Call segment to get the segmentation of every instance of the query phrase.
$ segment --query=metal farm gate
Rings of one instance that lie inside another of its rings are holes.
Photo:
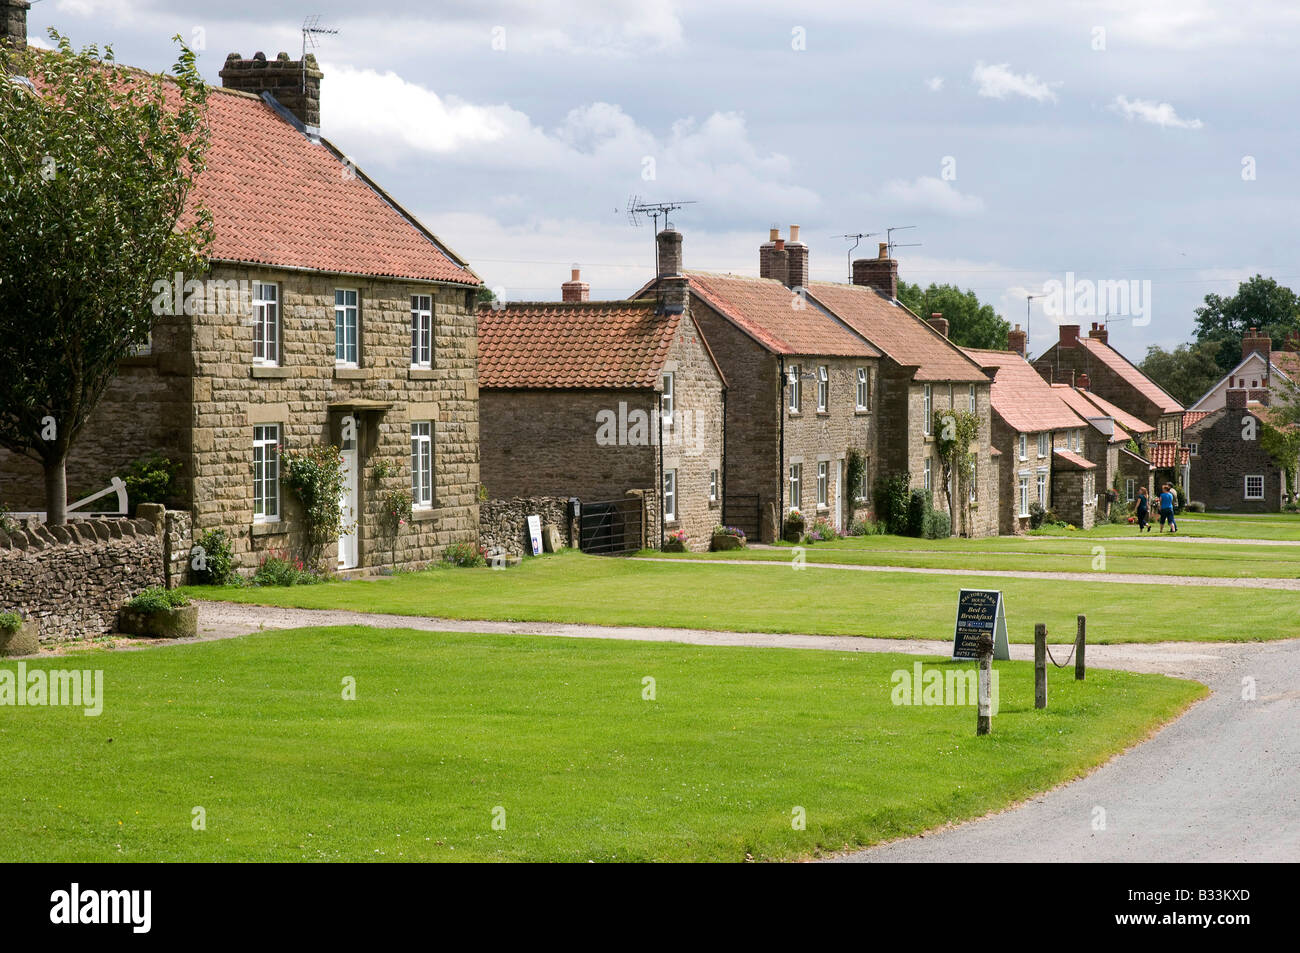
[[[728,526],[733,526],[742,530],[750,541],[759,542],[761,524],[760,509],[760,499],[758,494],[725,494],[723,504],[723,523]]]
[[[582,503],[580,519],[580,550],[585,553],[603,555],[620,555],[638,551],[643,545],[643,505],[640,498],[630,497],[620,500]]]

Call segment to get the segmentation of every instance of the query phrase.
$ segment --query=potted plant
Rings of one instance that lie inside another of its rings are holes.
[[[677,530],[669,534],[663,546],[662,552],[675,552],[679,553],[688,551],[688,538],[685,530]]]
[[[0,657],[36,654],[39,650],[38,627],[35,620],[25,620],[18,612],[12,611],[0,612]]]
[[[804,535],[805,522],[803,516],[798,509],[792,508],[787,514],[783,526],[782,538],[786,541],[792,543],[797,543],[801,541]]]
[[[156,586],[145,590],[134,598],[119,611],[118,630],[123,634],[156,638],[179,638],[194,637],[197,633],[197,608],[181,592]]]
[[[736,550],[746,546],[746,536],[742,529],[732,526],[717,525],[713,531],[711,541],[711,550],[718,551]]]

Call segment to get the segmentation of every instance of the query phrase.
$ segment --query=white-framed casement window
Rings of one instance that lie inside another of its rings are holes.
[[[820,365],[817,371],[817,409],[819,413],[824,413],[828,411],[829,391],[828,367],[824,365]]]
[[[1189,451],[1189,455],[1192,457],[1199,457],[1199,442],[1191,442],[1187,444]]]
[[[255,365],[272,366],[279,364],[280,316],[278,286],[273,283],[254,282],[252,292],[254,346],[253,361]]]
[[[857,386],[856,389],[856,409],[860,411],[864,411],[869,409],[869,382],[868,373],[866,368],[859,367],[856,371]]]
[[[1037,434],[1037,456],[1042,459],[1048,455],[1049,441],[1049,434],[1045,432]]]
[[[280,517],[279,460],[280,428],[278,424],[254,425],[253,432],[253,520],[258,523],[278,521]]]
[[[335,289],[335,311],[336,349],[335,362],[337,366],[352,367],[359,367],[359,320],[358,291],[351,289]]]
[[[716,469],[711,469],[709,476],[709,481],[708,498],[710,502],[716,502],[718,499],[719,485],[719,471]]]
[[[1136,481],[1132,478],[1126,478],[1126,492],[1125,497],[1127,501],[1134,501],[1136,498]]]
[[[1036,491],[1037,489],[1037,501],[1042,507],[1047,507],[1047,472],[1040,470],[1037,474]]]
[[[801,370],[799,365],[795,364],[790,366],[788,370],[789,402],[789,412],[794,413],[799,413],[801,409]]]
[[[817,503],[818,507],[824,508],[829,505],[829,463],[825,461],[820,461],[817,465]]]
[[[1029,517],[1030,495],[1030,489],[1029,476],[1026,472],[1019,475],[1018,484],[1019,517]]]
[[[932,432],[932,412],[933,400],[932,385],[926,383],[923,387],[923,435],[929,436]]]
[[[432,445],[433,427],[432,421],[412,421],[410,430],[411,446],[411,489],[412,507],[417,508],[431,508],[433,500],[433,449]]]
[[[977,502],[978,472],[978,466],[977,461],[972,461],[968,490],[968,501],[973,504]]]
[[[1021,461],[1027,459],[1027,434],[1021,433],[1018,438],[1018,457]]]
[[[976,413],[977,407],[977,394],[976,385],[972,384],[969,387],[969,410],[971,414]]]
[[[432,367],[432,336],[433,330],[432,297],[428,295],[411,295],[411,367],[419,369],[427,369]]]
[[[791,509],[801,509],[802,464],[791,464],[789,468],[789,505]]]
[[[932,463],[931,458],[927,457],[924,461],[924,467],[923,486],[926,491],[933,491],[933,482]]]
[[[868,499],[868,494],[869,478],[868,474],[869,470],[869,458],[864,458],[858,485],[855,489],[855,493],[856,499],[860,501]]]
[[[662,423],[667,426],[672,426],[673,418],[675,398],[674,396],[675,376],[671,371],[662,375],[661,407],[660,411]]]
[[[1246,500],[1264,500],[1264,479],[1263,475],[1246,475],[1244,479],[1244,496]]]
[[[676,520],[676,469],[664,471],[663,504],[663,518],[665,522],[671,522]]]

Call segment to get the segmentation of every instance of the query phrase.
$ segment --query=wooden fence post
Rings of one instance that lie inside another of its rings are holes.
[[[1085,680],[1086,671],[1085,658],[1086,636],[1086,616],[1080,614],[1077,618],[1078,626],[1076,640],[1076,650],[1075,679],[1079,681]]]
[[[1035,625],[1034,636],[1035,705],[1036,710],[1046,708],[1047,704],[1047,674],[1046,670],[1047,632],[1045,624],[1039,623]]]
[[[991,734],[991,704],[992,664],[994,648],[994,642],[991,636],[980,636],[978,647],[979,654],[978,671],[977,736]]]

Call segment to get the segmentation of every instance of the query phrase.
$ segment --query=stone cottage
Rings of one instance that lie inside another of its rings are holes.
[[[1149,435],[1152,428],[1087,390],[1088,380],[1087,375],[1079,375],[1077,387],[1066,384],[1051,384],[1056,395],[1089,424],[1084,431],[1083,456],[1097,466],[1095,477],[1098,493],[1098,518],[1109,517],[1111,504],[1106,491],[1112,491],[1116,501],[1123,500],[1126,507],[1135,499],[1139,488],[1145,486],[1149,495],[1153,490],[1154,466],[1141,455],[1132,452],[1131,445],[1137,445]]]
[[[381,565],[416,566],[433,559],[449,542],[477,539],[478,433],[475,298],[481,281],[461,258],[318,133],[321,74],[314,60],[267,59],[260,53],[248,60],[231,53],[209,98],[210,152],[191,199],[212,212],[215,236],[205,274],[159,276],[152,341],[125,362],[68,461],[69,486],[99,489],[136,458],[158,451],[180,465],[178,507],[192,512],[195,538],[217,528],[229,534],[239,565],[247,571],[271,551],[299,552],[306,538],[305,514],[282,482],[285,453],[320,445],[338,447],[346,474],[341,538],[326,545],[327,565],[343,570]],[[0,455],[0,497],[16,508],[40,508],[39,475],[29,461]],[[413,519],[400,527],[383,515],[410,497]]]
[[[721,522],[727,470],[723,430],[728,384],[693,316],[680,266],[680,235],[674,232],[660,240],[662,274],[655,298],[593,302],[576,269],[562,288],[561,302],[515,302],[483,308],[479,314],[479,363],[482,481],[493,498],[561,496],[577,498],[584,511],[635,494],[645,499],[642,544],[659,548],[670,533],[685,531],[691,550],[708,550],[713,527]]]
[[[808,523],[820,516],[846,531],[856,515],[869,511],[870,481],[876,473],[879,351],[795,289],[807,283],[808,252],[794,227],[788,244],[775,233],[760,251],[760,278],[683,271],[691,315],[711,347],[727,380],[724,522],[771,543],[789,511],[798,510]],[[659,234],[659,277],[639,293],[664,285],[681,266],[681,235],[672,229]],[[849,471],[860,474],[851,486]]]
[[[1285,473],[1265,450],[1261,440],[1262,432],[1271,410],[1261,403],[1249,401],[1246,388],[1235,388],[1227,392],[1227,405],[1211,412],[1188,426],[1185,439],[1198,446],[1199,452],[1189,460],[1191,483],[1198,500],[1205,503],[1207,510],[1225,512],[1279,512],[1288,492],[1295,493]]]

